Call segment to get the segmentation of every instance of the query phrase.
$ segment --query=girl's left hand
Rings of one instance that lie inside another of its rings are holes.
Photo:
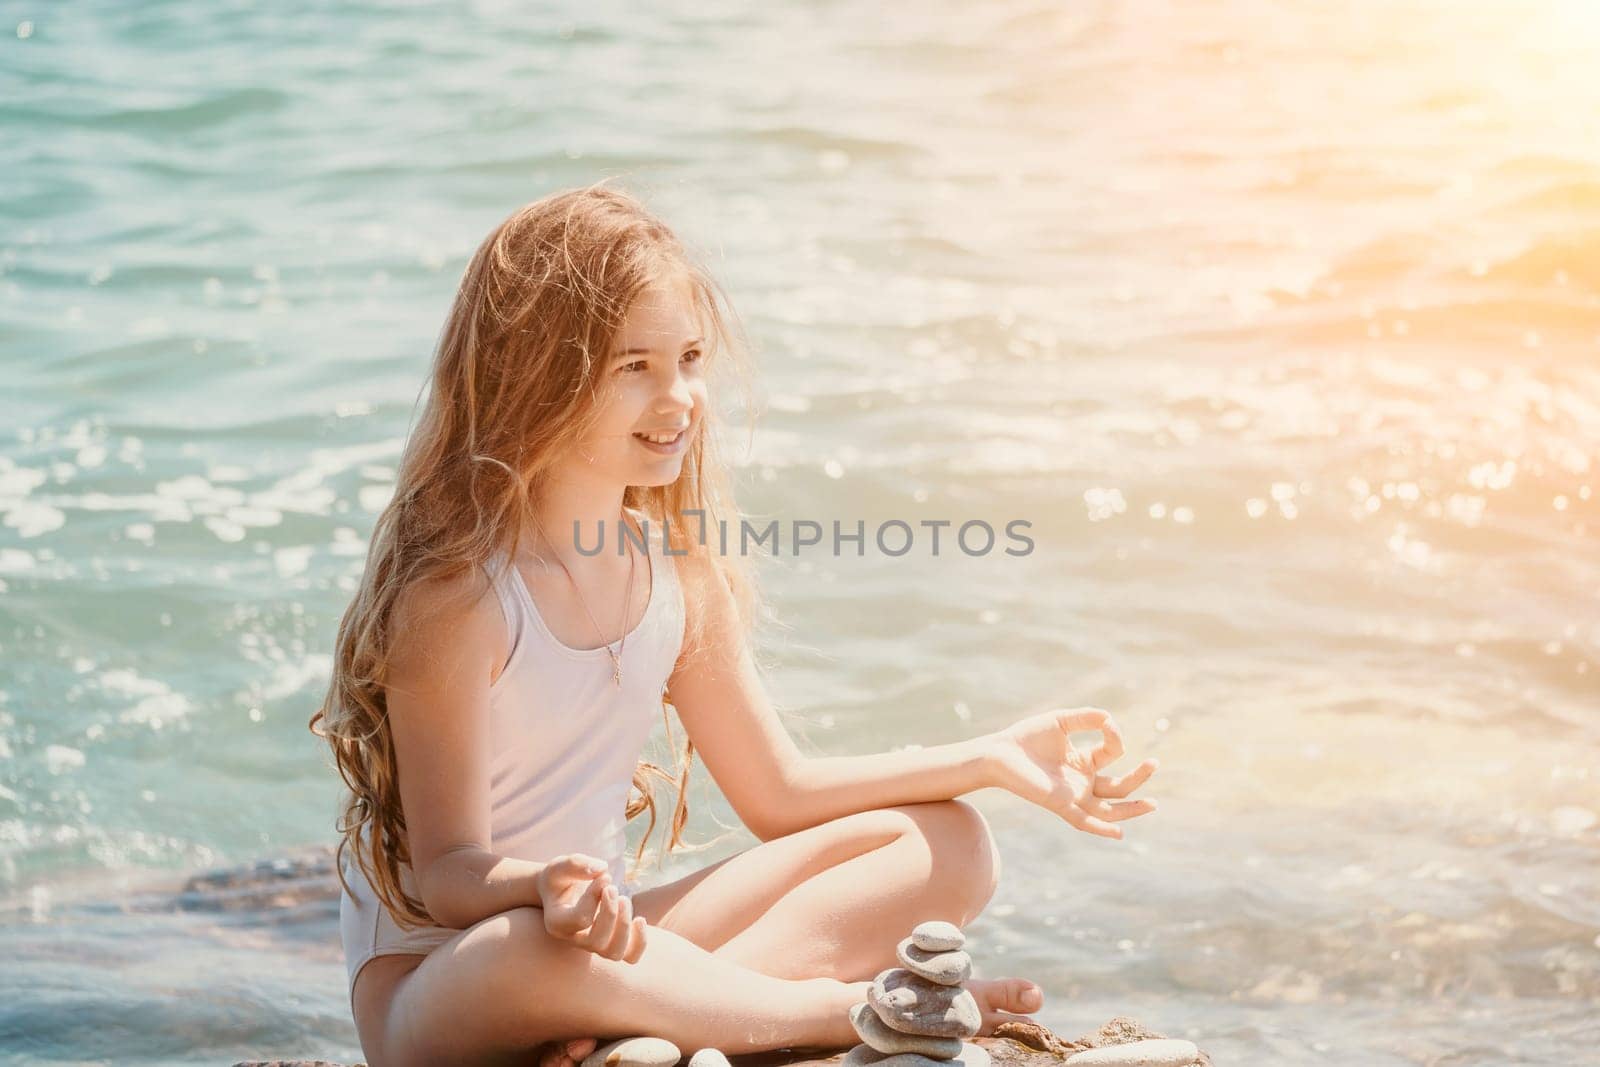
[[[537,1067],[577,1067],[597,1046],[597,1040],[593,1038],[582,1038],[563,1041],[549,1041],[542,1044],[538,1051]]]
[[[1122,737],[1108,712],[1093,708],[1059,709],[1034,714],[990,736],[999,785],[1057,814],[1079,830],[1121,840],[1123,832],[1115,823],[1156,810],[1153,799],[1126,800],[1158,767],[1156,759],[1147,759],[1128,774],[1113,779],[1098,772],[1123,755]],[[1073,745],[1069,734],[1076,731],[1099,731],[1102,735],[1102,743],[1086,751]]]

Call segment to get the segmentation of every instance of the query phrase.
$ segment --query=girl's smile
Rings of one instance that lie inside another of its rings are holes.
[[[646,434],[637,432],[632,435],[644,448],[658,455],[669,456],[679,454],[686,447],[689,437],[688,426],[673,434],[663,433],[654,433]]]

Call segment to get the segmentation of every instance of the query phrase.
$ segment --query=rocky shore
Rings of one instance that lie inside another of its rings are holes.
[[[1117,1017],[1109,1021],[1098,1030],[1069,1041],[1060,1038],[1045,1027],[1033,1024],[1003,1024],[995,1036],[969,1039],[988,1053],[995,1067],[1062,1067],[1074,1057],[1091,1049],[1124,1049],[1131,1052],[1136,1043],[1160,1039],[1164,1036],[1148,1030],[1132,1019]],[[794,1049],[728,1057],[732,1067],[839,1067],[849,1050]],[[348,1065],[322,1060],[252,1060],[237,1062],[233,1067],[365,1067],[365,1064]],[[1150,1061],[1135,1058],[1122,1060],[1099,1060],[1103,1064],[1121,1063],[1132,1067],[1141,1067]],[[1193,1062],[1194,1067],[1213,1067],[1209,1057],[1202,1049]]]

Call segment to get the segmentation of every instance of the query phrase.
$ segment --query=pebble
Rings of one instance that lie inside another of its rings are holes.
[[[850,1008],[850,1019],[862,1042],[882,1054],[914,1053],[940,1060],[947,1060],[960,1054],[963,1042],[958,1038],[920,1035],[900,1032],[887,1025],[865,1001]]]
[[[965,935],[960,928],[951,923],[943,921],[929,921],[918,924],[913,930],[911,936],[914,944],[921,949],[934,952],[961,949],[965,942]]]
[[[991,1056],[985,1048],[972,1042],[962,1042],[960,1052],[955,1058],[939,1059],[917,1054],[907,1053],[886,1055],[865,1044],[857,1044],[842,1059],[837,1067],[991,1067]]]
[[[731,1067],[730,1062],[725,1054],[718,1049],[707,1047],[699,1050],[692,1055],[688,1062],[688,1067]]]
[[[642,1036],[637,1036],[616,1040],[599,1046],[582,1061],[581,1067],[673,1067],[681,1058],[680,1050],[671,1042],[661,1038]]]
[[[1152,1039],[1086,1050],[1072,1056],[1066,1060],[1067,1067],[1192,1067],[1199,1054],[1197,1046],[1191,1042],[1177,1039]]]
[[[972,993],[958,985],[948,985],[932,982],[904,968],[885,969],[874,980],[867,994],[867,1001],[882,1021],[901,1033],[961,1038],[976,1036],[981,1027],[981,1009]]]
[[[971,956],[963,950],[929,952],[914,945],[910,936],[897,944],[896,954],[899,960],[908,970],[931,981],[946,985],[958,985],[966,981],[971,975]]]

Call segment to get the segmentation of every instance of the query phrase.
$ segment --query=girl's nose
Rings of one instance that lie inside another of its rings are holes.
[[[665,396],[659,398],[655,406],[655,413],[659,416],[671,418],[674,414],[681,415],[693,410],[693,396],[686,378],[681,375],[677,375]]]

